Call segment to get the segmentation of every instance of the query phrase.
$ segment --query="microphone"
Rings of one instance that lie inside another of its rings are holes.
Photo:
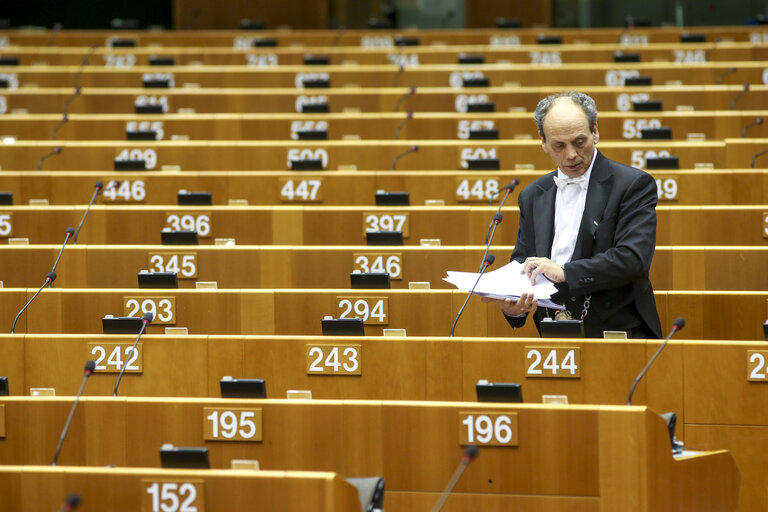
[[[75,232],[72,227],[68,227],[65,231],[65,239],[63,243],[59,253],[51,270],[51,274],[55,271],[61,257],[64,249],[70,237],[72,237]],[[52,287],[52,281],[49,285]]]
[[[62,110],[62,118],[58,124],[57,124],[52,133],[52,140],[56,140],[58,130],[66,123],[68,122],[68,112],[69,104],[81,93],[81,89],[79,86],[79,80],[90,57],[98,47],[98,45],[91,45],[89,52],[83,57],[76,73],[73,78],[73,84],[74,92],[65,101]]]
[[[461,461],[440,497],[431,512],[439,512],[466,468],[470,462],[476,458],[478,454],[479,448],[474,445],[469,445],[465,450]]]
[[[759,157],[767,153],[768,153],[768,150],[764,150],[762,151],[757,153],[752,157],[750,168],[754,168],[755,167],[755,163],[758,157]]]
[[[68,495],[58,512],[70,512],[76,509],[80,504],[81,500],[81,496],[77,493],[73,493]]]
[[[153,314],[150,312],[148,312],[143,315],[142,320],[142,325],[137,337],[132,347],[131,353],[135,353],[136,347],[141,337],[144,332],[147,325],[152,322],[153,318]],[[118,388],[128,363],[122,365],[121,370],[118,376],[114,389],[113,393],[113,397],[117,397]]]
[[[500,211],[508,197],[514,190],[519,183],[519,181],[517,178],[513,178],[505,187],[505,195],[500,203],[499,207],[498,207],[497,211]],[[491,206],[494,199],[499,195],[500,191],[497,191],[489,200],[489,206]]]
[[[454,337],[454,331],[459,319],[463,312],[468,302],[487,267],[493,264],[495,260],[495,256],[493,254],[489,254],[483,258],[484,260],[481,266],[478,277],[472,288],[467,296],[454,321],[450,333],[450,337]]]
[[[407,99],[411,95],[415,94],[416,90],[416,86],[411,86],[407,92],[399,97],[396,101],[393,109],[395,112],[399,111],[399,107],[401,103]]]
[[[408,149],[404,152],[396,156],[393,161],[392,166],[392,170],[395,171],[398,160],[410,153],[417,152],[419,148],[419,146],[417,145],[413,145]]]
[[[764,121],[762,117],[757,117],[754,121],[746,125],[742,130],[741,137],[744,138],[746,137],[746,134],[749,129],[754,126],[763,124]]]
[[[729,68],[723,72],[717,75],[716,80],[716,84],[721,85],[724,77],[725,76],[729,74],[733,73],[737,71],[737,67],[731,67]]]
[[[46,280],[37,292],[33,296],[24,306],[15,317],[12,325],[11,334],[15,333],[15,327],[18,320],[21,315],[28,307],[32,302],[41,292],[48,284],[53,282],[57,278],[55,272],[49,272],[46,276]]]
[[[497,211],[494,215],[490,224],[487,231],[485,241],[485,250],[482,263],[479,271],[481,271],[485,263],[485,259],[487,255],[490,246],[497,227],[503,219],[503,215]]]
[[[88,360],[85,366],[83,379],[79,390],[63,429],[56,449],[52,464],[52,466],[56,466],[57,462],[63,443],[65,439],[72,419],[87,380],[94,371],[96,365],[93,360]],[[79,504],[79,495],[76,503]],[[66,499],[68,503],[71,496]]]
[[[45,160],[54,155],[61,153],[62,149],[61,147],[54,147],[52,151],[44,155],[40,158],[38,162],[37,168],[38,172],[42,168],[42,164]]]
[[[404,119],[400,122],[396,128],[395,133],[395,140],[399,140],[401,130],[406,123],[413,117],[413,112],[409,111]]]
[[[734,110],[735,106],[736,103],[741,96],[750,90],[750,85],[747,81],[743,87],[743,88],[731,101],[730,106],[730,110]]]
[[[78,237],[81,230],[86,217],[88,215],[90,208],[94,203],[97,197],[103,188],[103,182],[98,180],[95,184],[94,189],[95,189],[91,199],[83,216],[74,235],[73,245],[77,244]]]
[[[639,382],[665,346],[674,333],[682,329],[685,325],[685,319],[679,316],[673,323],[672,329],[662,344],[645,366],[635,380],[630,390],[626,406],[631,406],[632,397],[636,387]]]

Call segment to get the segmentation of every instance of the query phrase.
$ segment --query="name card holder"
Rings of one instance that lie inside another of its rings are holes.
[[[161,243],[164,245],[198,245],[198,235],[197,231],[171,231],[165,227],[161,233]]]
[[[545,45],[562,44],[562,40],[561,36],[553,35],[539,35],[537,38],[537,43],[541,45]]]
[[[325,336],[365,336],[363,318],[340,318],[324,317],[321,322],[322,334]]]
[[[375,202],[376,206],[410,206],[409,192],[399,191],[401,192],[394,192],[376,191],[375,196]]]
[[[397,245],[403,245],[403,231],[368,231],[366,234],[366,241],[367,245],[372,246]]]
[[[305,65],[330,65],[330,58],[327,56],[321,56],[305,55],[303,60]]]
[[[350,284],[352,289],[391,289],[390,276],[387,272],[370,272],[362,273],[358,271],[354,271],[350,273]]]
[[[498,158],[484,158],[482,159],[466,159],[467,167],[470,170],[500,170],[500,162]]]
[[[303,159],[301,160],[291,160],[290,163],[291,170],[323,170],[323,164],[321,159]]]
[[[462,83],[462,87],[490,87],[490,79],[486,77],[480,77],[478,78],[463,78]]]
[[[13,205],[13,193],[4,191],[0,193],[0,205],[9,205],[7,206]]]
[[[478,55],[458,54],[458,64],[485,64],[485,57],[482,55]]]
[[[495,106],[495,102],[481,102],[477,103],[471,103],[467,105],[467,113],[490,113],[495,112],[496,108]]]
[[[159,104],[153,105],[135,105],[135,114],[163,114],[164,112],[163,105]]]
[[[166,56],[149,56],[149,66],[175,66],[175,61],[174,57]]]
[[[180,206],[208,206],[212,205],[212,192],[201,191],[193,192],[181,189],[177,193],[177,204]]]
[[[495,383],[484,380],[479,380],[476,384],[476,393],[478,402],[520,403],[523,403],[522,389],[521,384],[517,383],[495,382]]]
[[[192,469],[206,469],[210,468],[208,449],[204,447],[176,447],[171,444],[163,444],[160,449],[161,468]]]
[[[676,156],[672,156],[668,157],[664,157],[646,158],[646,170],[674,169],[679,169],[679,158]]]
[[[244,398],[263,399],[267,398],[266,384],[264,379],[255,379],[249,378],[239,379],[235,379],[230,376],[224,376],[220,381],[220,390],[222,398]]]
[[[541,336],[544,338],[583,338],[584,336],[583,320],[555,320],[544,318],[540,324]]]
[[[146,170],[146,165],[145,160],[141,159],[131,160],[122,160],[114,159],[114,171],[131,171]]]
[[[649,101],[633,102],[633,110],[636,112],[663,111],[661,100],[647,100]]]
[[[110,47],[115,48],[131,48],[137,46],[136,40],[132,39],[111,39],[109,45]]]
[[[278,41],[273,38],[259,38],[261,39],[256,39],[252,41],[251,46],[254,47],[278,47]]]
[[[2,78],[0,78],[0,88],[6,89],[9,88],[9,83],[8,79]]]
[[[652,76],[638,76],[636,77],[626,77],[624,80],[624,86],[652,86]]]
[[[418,37],[413,37],[395,36],[395,46],[420,46],[420,41]]]
[[[130,131],[126,130],[126,140],[131,141],[152,141],[157,140],[157,132],[153,130],[136,130]]]
[[[107,315],[102,318],[102,324],[103,334],[138,334],[141,329],[143,321],[141,317],[115,317],[112,315]]]
[[[326,88],[330,88],[330,79],[318,78],[312,78],[310,79],[305,79],[302,81],[303,87],[309,89]]]
[[[9,392],[8,377],[4,376],[3,376],[1,377],[0,378],[0,396],[9,396]]]
[[[301,107],[301,113],[330,113],[329,103],[319,103],[317,104],[303,104]]]
[[[170,88],[170,80],[166,79],[150,79],[148,80],[143,80],[143,88]]]
[[[614,63],[629,63],[640,62],[641,58],[640,54],[636,53],[632,53],[614,52]]]
[[[672,129],[669,127],[661,127],[659,128],[645,128],[640,130],[641,135],[641,139],[648,140],[672,140]]]
[[[178,276],[176,272],[150,272],[146,270],[142,270],[137,274],[139,288],[148,289],[178,288]]]
[[[4,57],[0,57],[0,66],[19,66],[20,62],[20,61],[18,57],[6,56],[2,56]]]
[[[328,140],[328,135],[327,130],[304,130],[296,132],[298,140]]]
[[[499,134],[498,129],[493,128],[491,129],[469,129],[469,140],[484,140],[499,139]]]

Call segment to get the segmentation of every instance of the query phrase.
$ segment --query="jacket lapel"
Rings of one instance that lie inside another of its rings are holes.
[[[589,183],[584,211],[572,260],[587,258],[591,256],[596,230],[603,217],[604,212],[613,184],[613,176],[608,162],[599,151],[596,151],[595,161]]]
[[[551,255],[551,249],[554,236],[554,218],[556,187],[551,177],[557,174],[555,172],[547,175],[548,179],[538,186],[534,200],[533,209],[535,240],[535,255],[549,258]]]

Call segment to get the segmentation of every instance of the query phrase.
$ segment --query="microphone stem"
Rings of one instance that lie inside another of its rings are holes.
[[[671,337],[678,330],[675,326],[659,348],[645,366],[640,373],[633,383],[628,398],[626,406],[631,406],[632,398],[636,387],[649,368],[664,348]]]
[[[480,271],[477,279],[472,288],[468,294],[453,323],[451,329],[450,333],[450,337],[453,337],[456,325],[467,304],[469,299],[472,295],[484,272],[488,265],[487,265],[486,261],[484,261]]]
[[[488,238],[486,243],[485,250],[482,261],[481,266],[478,272],[482,271],[486,263],[486,259],[489,249],[491,243],[497,227],[498,223],[494,220],[489,228],[491,230],[490,234],[490,238]]]
[[[97,197],[100,190],[98,188],[94,193],[80,222],[76,230],[73,240],[73,245],[77,245],[78,236],[84,223],[86,217],[91,207],[94,203]]]
[[[57,446],[52,464],[52,466],[56,466],[59,455],[70,424],[77,406],[78,402],[83,391],[87,380],[91,373],[87,373],[82,380],[81,385],[69,414],[68,418],[65,423],[65,426],[62,432]]]
[[[113,397],[117,397],[118,388],[122,378],[127,366],[127,362],[122,365],[122,366],[115,385],[113,393]],[[146,327],[147,323],[146,321],[142,321],[142,326],[138,335],[136,339],[133,344],[131,354],[135,353],[136,347]]]
[[[14,319],[11,330],[11,334],[15,334],[15,327],[18,320],[21,315],[27,308],[31,303],[41,292],[50,281],[47,277],[46,280],[40,288],[18,313]]]
[[[70,236],[68,232],[65,239],[65,240],[56,259],[52,269],[51,268],[51,272],[55,272],[56,268],[63,253],[64,248]],[[52,282],[48,283],[50,288],[52,288]]]
[[[454,472],[453,475],[447,485],[440,497],[438,501],[433,508],[431,512],[439,512],[442,508],[445,502],[450,495],[450,493],[456,484],[466,468],[469,462],[463,459]]]

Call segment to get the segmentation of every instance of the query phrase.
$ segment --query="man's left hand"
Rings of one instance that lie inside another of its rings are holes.
[[[560,283],[565,281],[564,269],[549,259],[542,257],[528,257],[524,262],[521,272],[525,274],[530,278],[531,284],[534,284],[538,276],[542,275],[550,281],[554,283]]]

